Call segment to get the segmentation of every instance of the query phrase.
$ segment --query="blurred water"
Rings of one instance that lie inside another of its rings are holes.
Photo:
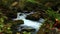
[[[44,21],[44,19],[40,18],[40,20],[38,21],[34,21],[25,19],[27,15],[31,14],[32,13],[33,13],[32,11],[31,13],[27,14],[23,13],[17,13],[17,18],[13,20],[23,20],[24,22],[25,23],[20,26],[28,26],[33,28],[37,30],[35,31],[38,31]]]

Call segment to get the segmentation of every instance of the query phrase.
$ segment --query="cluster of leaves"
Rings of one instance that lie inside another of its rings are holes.
[[[6,18],[7,20],[7,17],[2,14],[0,14],[1,18],[0,16],[0,33],[2,34],[2,32],[4,32],[6,33],[4,34],[9,33],[11,34],[12,32],[10,26],[11,28],[11,24],[9,23],[5,24],[4,22]]]
[[[18,25],[25,23],[22,20],[16,20],[16,21],[10,20],[8,19],[8,17],[6,16],[2,12],[0,12],[0,32],[1,34],[11,34],[15,32],[13,30],[15,30]],[[14,29],[13,28],[14,28]],[[12,29],[13,29],[13,30]]]
[[[49,18],[48,20],[54,22],[53,23],[49,22],[52,24],[56,23],[56,19],[60,20],[60,14],[56,12],[51,9],[48,9],[46,12]],[[50,19],[51,20],[49,20],[49,19]]]
[[[44,6],[49,3],[49,5],[55,6],[54,5],[58,4],[59,3],[59,0],[56,0],[56,1],[55,0],[2,0],[0,1],[1,3],[0,4],[2,6],[6,8],[13,9],[15,7],[15,12],[17,10],[17,8],[20,8],[22,10],[27,7],[27,10],[32,9],[34,10],[33,8],[44,9],[45,10],[47,7]],[[14,7],[11,6],[14,5]],[[16,4],[16,6],[14,4]],[[28,6],[30,4],[30,6]],[[19,5],[17,6],[17,5]],[[34,7],[34,6],[36,6]],[[37,6],[36,5],[37,5]],[[11,7],[11,8],[10,8]],[[35,10],[36,10],[36,9]]]
[[[45,18],[45,22],[43,24],[40,29],[45,30],[44,32],[48,32],[48,34],[49,34],[50,30],[54,31],[53,30],[54,24],[56,23],[56,19],[60,20],[60,14],[54,11],[50,8],[48,8],[48,9],[45,13],[47,14],[48,18]],[[60,22],[59,21],[59,23],[60,23]],[[52,33],[53,33],[53,32],[52,31]]]

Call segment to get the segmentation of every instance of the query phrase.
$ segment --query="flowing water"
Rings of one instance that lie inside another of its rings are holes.
[[[34,21],[26,19],[25,19],[27,15],[32,14],[34,13],[33,12],[29,13],[28,14],[26,13],[17,13],[17,18],[13,20],[23,20],[24,22],[25,23],[19,26],[25,26],[30,27],[34,29],[36,29],[36,31],[38,31],[44,21],[44,19],[40,18],[40,20],[38,21]],[[20,27],[19,29],[21,30]]]

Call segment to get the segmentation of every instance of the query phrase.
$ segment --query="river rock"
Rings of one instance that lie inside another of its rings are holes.
[[[24,21],[22,20],[15,20],[14,19],[13,24],[21,25],[19,24],[24,24]]]
[[[24,21],[22,20],[14,20],[12,23],[11,29],[13,32],[13,34],[17,34],[15,33],[19,31],[18,30],[19,25],[24,24]]]
[[[28,28],[21,30],[23,31],[27,31],[28,32],[35,31],[35,29],[26,29]]]
[[[23,32],[28,32],[26,33],[30,32],[32,34],[35,32],[35,29],[24,29],[20,32],[23,34]]]
[[[34,21],[38,21],[40,18],[40,13],[36,12],[33,14],[27,15],[26,19],[33,20]]]

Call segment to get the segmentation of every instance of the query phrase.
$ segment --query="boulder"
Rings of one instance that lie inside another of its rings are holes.
[[[38,21],[40,18],[40,13],[37,13],[36,11],[36,13],[28,15],[27,15],[26,19],[33,20],[34,21]]]

